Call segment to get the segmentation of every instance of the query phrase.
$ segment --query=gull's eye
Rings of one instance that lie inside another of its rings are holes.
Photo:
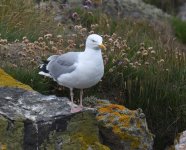
[[[92,42],[97,42],[94,40],[92,40]]]

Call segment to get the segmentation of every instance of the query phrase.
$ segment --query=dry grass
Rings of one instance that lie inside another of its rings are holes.
[[[39,36],[51,31],[55,31],[56,24],[55,23],[54,25],[52,13],[49,17],[48,15],[50,11],[47,12],[43,10],[40,11],[35,9],[35,5],[32,0],[1,0],[0,3],[0,31],[1,35],[5,38],[8,38],[8,40],[14,40],[22,38],[24,36],[26,36],[30,38],[30,40],[34,40]]]

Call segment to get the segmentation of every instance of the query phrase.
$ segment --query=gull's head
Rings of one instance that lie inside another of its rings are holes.
[[[92,34],[88,36],[86,42],[86,48],[94,49],[95,50],[105,49],[107,48],[103,45],[102,41],[103,41],[102,37],[96,34]]]

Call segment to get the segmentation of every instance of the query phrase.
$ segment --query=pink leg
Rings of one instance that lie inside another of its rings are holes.
[[[82,101],[83,97],[83,89],[81,89],[80,92],[80,107],[84,108],[83,107]]]
[[[73,96],[74,98],[73,88],[70,88],[70,93],[71,101],[73,104]]]

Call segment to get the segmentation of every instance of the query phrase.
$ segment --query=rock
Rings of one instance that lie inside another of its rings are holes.
[[[88,111],[71,114],[71,107],[70,103],[68,99],[63,97],[50,96],[46,96],[39,93],[35,91],[28,91],[24,89],[5,87],[0,87],[0,124],[3,128],[0,129],[0,135],[2,136],[0,139],[0,143],[6,145],[7,149],[11,149],[15,145],[26,150],[34,150],[39,148],[54,147],[50,149],[57,149],[56,146],[65,149],[69,150],[69,145],[76,147],[80,147],[83,143],[83,148],[86,149],[89,147],[93,149],[97,149],[93,147],[98,147],[98,149],[104,148],[105,150],[110,149],[100,143],[99,138],[99,130],[96,125],[95,118],[95,113],[92,111]],[[52,140],[47,141],[48,138]],[[12,142],[6,142],[10,140]],[[66,138],[71,139],[67,140]],[[52,133],[56,133],[55,135]]]
[[[46,144],[48,148],[51,149],[55,143],[57,143],[57,147],[59,147],[61,142],[61,149],[68,150],[76,149],[79,150],[109,150],[111,149],[104,145],[102,145],[99,141],[99,129],[95,118],[95,114],[94,114],[91,112],[85,111],[87,112],[83,112],[76,115],[69,120],[66,131],[58,133],[55,132],[50,135],[50,139],[51,139],[48,144],[44,143],[42,146],[46,147]]]
[[[12,122],[12,121],[7,118],[6,118],[1,115],[0,116],[0,149],[3,150],[12,150],[16,148],[16,150],[21,150],[23,147],[24,130],[24,124],[22,119],[17,119],[17,120]]]
[[[183,131],[183,132],[179,134],[177,138],[176,138],[174,142],[175,144],[174,143],[175,147],[174,145],[175,149],[176,150],[186,150],[186,131]]]
[[[178,135],[174,141],[174,145],[170,146],[172,147],[167,148],[167,150],[186,150],[186,131],[181,132],[183,133],[178,134]]]
[[[177,16],[181,19],[181,20],[186,21],[186,2],[182,4],[179,8]]]
[[[0,100],[1,102],[0,106],[1,114],[12,120],[16,120],[17,118],[21,118],[25,120],[28,119],[32,121],[40,122],[43,121],[47,121],[51,119],[52,117],[56,117],[62,115],[66,115],[70,114],[71,108],[69,100],[66,98],[61,97],[61,98],[51,95],[53,96],[46,96],[39,93],[35,91],[27,91],[23,89],[15,88],[2,87],[1,89],[0,87]]]
[[[71,150],[71,149],[78,150],[125,150],[131,149],[135,150],[140,149],[145,149],[149,150],[152,149],[153,137],[147,127],[145,116],[140,108],[134,112],[120,105],[111,104],[107,101],[97,101],[98,105],[96,113],[95,108],[91,109],[87,108],[80,112],[75,113],[71,113],[72,104],[66,97],[57,97],[53,95],[47,96],[43,95],[20,83],[12,78],[2,70],[0,75],[4,77],[0,79],[0,149],[17,150]],[[90,99],[96,99],[91,97],[85,101],[90,105],[97,105],[94,103],[90,103]],[[2,80],[6,75],[6,81],[12,84],[8,84]]]
[[[112,16],[125,17],[130,17],[138,19],[147,19],[151,20],[164,19],[168,17],[169,17],[169,15],[165,13],[160,9],[156,8],[156,7],[145,3],[141,0],[104,0],[103,2],[103,6],[102,6],[104,11],[108,14]]]
[[[103,143],[106,145],[109,145],[110,148],[114,150],[130,150],[128,149],[136,150],[143,149],[148,150],[152,150],[153,148],[153,136],[148,129],[145,117],[145,115],[143,114],[141,109],[134,110],[130,110],[126,108],[123,106],[115,104],[106,104],[102,103],[100,107],[98,107],[97,119],[99,123],[100,129],[101,134],[103,139]]]
[[[156,7],[152,5],[148,4],[147,4],[141,0],[93,0],[89,3],[88,3],[86,7],[86,0],[84,4],[82,0],[75,0],[77,1],[72,0],[70,1],[68,1],[67,9],[68,10],[72,9],[72,11],[75,7],[78,8],[83,8],[83,7],[90,10],[91,9],[100,9],[107,14],[114,17],[130,17],[138,19],[147,19],[152,20],[165,19],[170,17],[169,15]],[[59,8],[60,6],[60,4],[58,4],[54,1],[53,1],[52,5],[56,7],[57,4],[58,6]],[[60,9],[55,9],[56,14],[59,14],[59,10]],[[62,10],[61,8],[61,11],[64,11],[64,6]]]
[[[49,149],[49,150],[53,149],[60,150],[58,149],[68,150],[70,144],[78,149],[88,149],[96,150],[98,149],[109,150],[109,148],[101,143],[99,139],[99,130],[96,124],[95,115],[95,111],[89,110],[84,109],[84,111],[77,113],[71,113],[71,108],[72,104],[67,98],[61,97],[57,97],[52,95],[48,96],[43,95],[33,90],[27,86],[15,80],[7,74],[1,69],[0,88],[0,149],[17,150],[25,149],[26,150]],[[6,82],[1,80],[3,80],[6,78]],[[63,139],[60,141],[60,137]]]

